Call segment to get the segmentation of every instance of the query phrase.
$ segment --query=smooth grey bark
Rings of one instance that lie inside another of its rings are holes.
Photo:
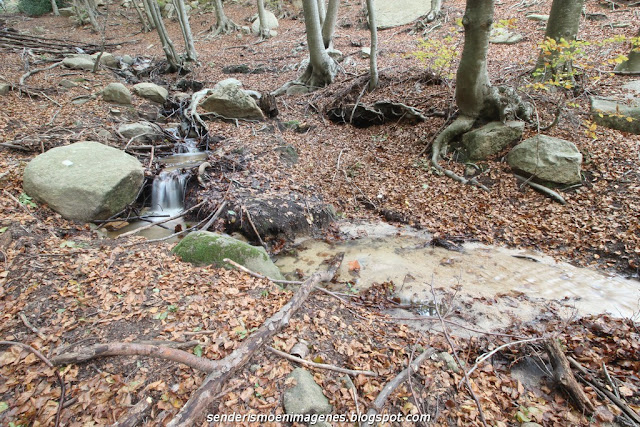
[[[571,42],[575,40],[578,33],[584,0],[553,0],[545,35],[545,40],[550,39],[557,41],[564,40]],[[540,80],[545,80],[551,75],[571,67],[571,63],[558,63],[557,55],[552,52],[549,56],[541,52],[538,58],[536,68],[537,72],[543,71],[539,77]]]
[[[143,0],[142,1],[143,7],[149,23],[149,24],[152,30],[156,28],[152,13],[148,6],[147,2],[146,2]]]
[[[182,64],[173,44],[173,43],[169,37],[167,30],[162,19],[158,4],[155,0],[144,0],[145,3],[150,12],[157,31],[169,66],[169,71],[177,71]]]
[[[59,16],[60,14],[57,5],[56,0],[51,0],[51,4],[53,13],[55,16]]]
[[[372,91],[378,86],[379,80],[377,64],[377,31],[375,11],[375,0],[367,0],[366,4],[367,4],[369,24],[371,42],[370,51],[370,78],[367,90]]]
[[[426,18],[427,22],[431,22],[435,20],[438,15],[439,15],[441,10],[442,0],[431,0],[431,9]]]
[[[184,5],[184,0],[174,0],[174,5],[176,9],[182,34],[185,42],[186,56],[187,61],[197,61],[197,53],[195,49],[193,38],[189,22],[189,18]]]
[[[93,8],[88,0],[82,0],[82,4],[84,7],[84,11],[86,12],[90,22],[94,30],[94,31],[99,32],[100,28],[96,18],[95,9]]]
[[[142,31],[146,33],[147,32],[148,32],[152,29],[151,26],[143,13],[140,7],[137,2],[137,1],[133,0],[132,3],[139,17],[140,21],[142,25]]]
[[[232,20],[228,18],[224,12],[223,4],[221,0],[214,0],[214,7],[217,21],[215,27],[213,25],[209,37],[213,37],[217,36],[221,34],[228,34],[233,32],[237,30],[238,26]]]
[[[262,39],[266,39],[270,37],[270,29],[266,25],[266,17],[264,4],[264,0],[257,0],[258,15],[259,25],[259,34]]]
[[[326,12],[324,22],[322,22],[322,36],[325,49],[331,48],[337,19],[339,4],[339,0],[329,0],[328,6]]]
[[[320,25],[321,26],[325,25],[324,24],[326,14],[325,5],[325,0],[318,0],[316,1]]]

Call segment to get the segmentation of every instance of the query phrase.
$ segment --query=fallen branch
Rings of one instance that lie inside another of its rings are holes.
[[[466,374],[470,376],[479,366],[483,362],[502,349],[521,344],[539,341],[546,338],[540,337],[536,338],[526,339],[507,343],[500,346],[491,351],[480,356],[476,359],[476,363],[474,365]]]
[[[119,238],[126,237],[132,235],[150,228],[182,217],[188,213],[203,205],[205,203],[204,201],[197,204],[186,210],[185,210],[178,214],[163,220],[156,222],[151,223],[147,225],[131,231],[122,234],[117,237]]]
[[[127,343],[121,342],[115,342],[113,343],[107,343],[97,344],[87,347],[81,348],[75,351],[61,354],[52,358],[51,361],[56,366],[81,363],[97,358],[111,356],[133,355],[148,356],[172,361],[184,364],[194,369],[209,373],[217,369],[220,362],[197,356],[191,353],[164,345],[156,344]],[[197,344],[197,342],[192,342],[192,346]]]
[[[558,339],[553,338],[545,341],[545,347],[553,369],[553,378],[556,383],[561,386],[564,390],[572,399],[577,406],[578,410],[588,415],[593,414],[595,410],[594,406],[578,383],[570,368],[570,364],[562,349]]]
[[[222,213],[224,209],[227,205],[227,201],[225,199],[220,205],[213,216],[207,222],[200,230],[205,231],[207,231],[213,224],[216,220]]]
[[[605,387],[599,384],[595,379],[581,364],[571,357],[566,357],[570,364],[584,375],[584,377],[578,376],[579,379],[589,386],[602,393],[617,406],[638,425],[640,425],[640,416],[621,399],[611,392]]]
[[[20,77],[19,82],[20,86],[22,86],[25,84],[25,80],[32,75],[37,73],[40,72],[49,70],[59,66],[64,62],[60,61],[53,64],[47,67],[36,69],[31,70],[24,74]]]
[[[227,357],[219,361],[219,368],[207,376],[200,387],[167,426],[174,427],[189,425],[197,425],[196,420],[201,417],[212,401],[217,396],[221,389],[235,373],[239,369],[250,360],[254,353],[283,328],[287,325],[291,317],[302,305],[316,285],[322,281],[331,280],[340,264],[334,265],[326,272],[314,274],[303,283],[288,303],[267,320],[263,324],[256,332],[251,335],[235,350]]]
[[[31,151],[30,149],[25,147],[9,143],[0,143],[0,147],[3,147],[17,150],[22,151]]]
[[[395,389],[408,379],[409,376],[416,372],[424,361],[435,353],[437,349],[431,348],[427,349],[411,362],[407,368],[402,371],[388,383],[383,388],[378,395],[367,412],[367,419],[371,420],[367,425],[372,426],[377,424],[372,420],[375,420],[375,415],[381,412],[388,398]]]
[[[555,201],[563,205],[566,205],[566,201],[561,195],[554,191],[544,186],[531,181],[531,180],[519,175],[515,174],[514,175],[517,179],[523,182],[523,184],[529,185],[531,187],[535,190],[541,193]]]
[[[42,340],[45,341],[46,337],[35,327],[31,324],[27,318],[23,313],[19,313],[19,316],[22,321],[27,328],[28,328],[34,333]]]
[[[66,391],[64,382],[60,374],[49,359],[47,359],[44,355],[34,348],[26,344],[18,342],[12,341],[0,341],[0,346],[6,345],[7,346],[11,346],[13,345],[18,346],[29,352],[33,354],[46,364],[50,368],[51,368],[58,381],[60,385],[60,397],[58,401],[58,409],[56,414],[55,423],[55,427],[59,427],[61,413],[64,406],[65,396]]]
[[[112,427],[134,427],[138,425],[146,415],[146,414],[151,408],[153,404],[153,399],[150,397],[146,397],[141,399],[137,404],[133,406],[129,412],[122,417],[115,423],[110,426]]]
[[[346,374],[350,375],[354,375],[377,376],[375,372],[367,370],[355,370],[343,368],[337,366],[309,361],[301,358],[281,351],[274,348],[270,346],[266,346],[267,350],[279,356],[292,361],[308,366],[315,368],[329,370]]]

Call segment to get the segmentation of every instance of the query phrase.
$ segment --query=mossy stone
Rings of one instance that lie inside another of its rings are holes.
[[[204,231],[196,231],[187,235],[172,251],[184,261],[197,265],[212,265],[230,269],[234,268],[222,260],[226,258],[234,261],[253,271],[273,279],[284,279],[279,270],[271,260],[263,247],[255,247],[226,235]]]

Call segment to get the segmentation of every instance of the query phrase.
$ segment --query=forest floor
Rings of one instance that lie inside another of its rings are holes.
[[[299,193],[332,204],[340,217],[353,220],[386,220],[422,228],[445,238],[536,249],[572,263],[637,277],[640,264],[640,137],[590,125],[588,95],[614,95],[631,77],[611,75],[608,60],[630,51],[627,43],[586,46],[582,62],[586,71],[579,91],[534,91],[528,76],[544,34],[544,24],[526,19],[525,14],[548,11],[551,2],[502,1],[496,8],[496,20],[525,35],[518,45],[491,45],[488,71],[494,84],[514,85],[536,104],[541,126],[551,123],[560,104],[565,109],[560,121],[545,134],[573,141],[585,156],[583,184],[562,191],[568,205],[561,206],[528,188],[521,188],[501,156],[482,163],[482,181],[491,192],[459,184],[432,172],[426,151],[449,115],[455,111],[453,92],[457,55],[461,51],[462,31],[456,22],[464,12],[464,1],[445,1],[440,27],[428,26],[429,47],[446,65],[420,61],[415,57],[424,27],[409,25],[379,32],[381,88],[360,98],[364,104],[384,99],[404,103],[436,115],[417,125],[393,123],[363,129],[331,123],[324,114],[325,108],[359,96],[361,87],[352,85],[368,72],[368,60],[358,54],[370,42],[360,2],[345,2],[336,29],[335,47],[348,56],[334,84],[307,95],[278,98],[279,117],[261,123],[208,121],[209,133],[221,137],[214,156],[242,152],[249,171],[233,178],[250,189],[256,180],[271,191]],[[170,253],[170,243],[146,244],[142,238],[99,239],[89,226],[66,221],[46,207],[33,204],[23,195],[21,179],[25,164],[42,150],[82,140],[96,140],[121,148],[126,144],[114,131],[122,121],[136,121],[140,111],[153,112],[159,108],[134,96],[132,107],[113,106],[96,97],[79,106],[72,99],[98,93],[106,84],[122,80],[107,68],[94,73],[57,68],[30,75],[22,92],[15,90],[1,97],[0,141],[20,148],[3,147],[0,162],[0,304],[2,340],[26,343],[49,357],[74,348],[101,342],[188,341],[189,351],[214,360],[227,356],[270,316],[283,307],[295,291],[239,272],[182,264]],[[311,359],[344,367],[377,372],[377,377],[352,376],[353,389],[340,373],[317,369],[312,372],[338,414],[364,413],[381,390],[422,347],[457,353],[471,367],[477,357],[509,341],[558,336],[567,353],[600,378],[604,365],[612,380],[604,387],[616,391],[637,413],[640,409],[640,342],[637,322],[605,316],[566,319],[551,305],[531,324],[516,322],[505,330],[447,341],[435,319],[431,332],[419,332],[382,314],[391,307],[389,285],[380,284],[346,302],[316,291],[269,345],[287,352],[301,339],[310,343]],[[68,388],[60,425],[101,425],[114,423],[146,396],[154,399],[143,425],[164,425],[177,413],[206,376],[183,365],[146,357],[118,356],[66,367],[61,373]],[[528,383],[510,373],[515,365],[547,361],[541,341],[506,348],[481,365],[472,375],[473,388],[489,425],[516,425],[528,419],[546,425],[625,424],[619,408],[588,386],[584,389],[596,408],[592,415],[581,414],[552,383]],[[275,37],[265,41],[238,33],[207,40],[203,36],[216,19],[211,11],[194,13],[191,19],[200,63],[187,77],[210,86],[227,77],[239,78],[246,88],[268,93],[298,76],[297,65],[306,58],[304,26],[299,12],[290,7]],[[25,350],[12,345],[0,353],[0,425],[53,425],[61,393],[53,370]],[[385,413],[429,413],[433,425],[481,425],[476,404],[462,383],[464,376],[441,361],[430,360],[386,402]],[[281,413],[286,378],[296,365],[262,349],[229,381],[208,410],[223,413]],[[110,53],[161,60],[163,55],[156,33],[140,33],[135,11],[110,5],[105,42],[118,44]],[[102,36],[61,17],[30,18],[20,14],[0,14],[0,25],[46,40],[61,39],[71,44],[102,43]],[[605,20],[582,19],[581,38],[591,41],[637,34],[638,8],[622,5],[612,13],[611,2],[587,1],[587,13],[605,15]],[[17,85],[29,61],[31,69],[49,65],[18,49],[0,46],[0,80]],[[252,4],[227,2],[227,15],[242,26],[254,12]],[[295,165],[283,165],[274,147],[293,145],[300,159]],[[242,64],[265,71],[258,74],[224,74],[222,67]],[[169,86],[184,77],[153,72],[149,80]],[[83,78],[80,85],[66,90],[57,84],[61,79]],[[178,24],[170,21],[168,30],[177,46],[181,45]],[[455,295],[439,293],[457,313]],[[466,166],[449,159],[448,166],[462,174]],[[191,195],[194,200],[214,198],[205,192]],[[536,134],[535,126],[526,128],[525,137]],[[444,79],[432,85],[433,71]]]

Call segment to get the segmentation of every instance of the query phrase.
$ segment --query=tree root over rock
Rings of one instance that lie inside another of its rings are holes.
[[[432,156],[431,160],[434,168],[448,177],[464,184],[476,186],[486,191],[490,190],[474,178],[468,179],[458,175],[454,172],[439,165],[440,157],[440,152],[449,145],[450,142],[460,135],[470,131],[475,122],[475,118],[467,116],[461,115],[438,135],[435,140],[432,147]]]

